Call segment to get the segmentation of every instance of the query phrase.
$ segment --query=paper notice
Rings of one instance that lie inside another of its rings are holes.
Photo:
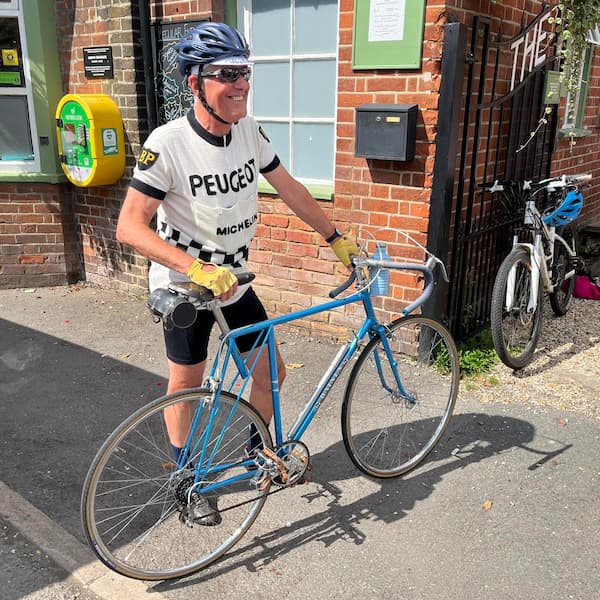
[[[404,32],[405,10],[406,0],[371,0],[370,5],[368,37],[368,42],[389,41],[401,41],[404,37]]]

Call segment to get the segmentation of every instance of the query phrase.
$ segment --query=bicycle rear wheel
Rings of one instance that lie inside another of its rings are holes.
[[[557,240],[554,245],[554,253],[551,276],[552,277],[553,291],[549,295],[550,303],[554,313],[558,316],[564,316],[569,308],[572,300],[576,277],[576,272],[567,280],[566,276],[572,268],[570,254],[563,244]],[[571,227],[566,226],[558,232],[569,245],[572,246],[573,238],[573,232]]]
[[[450,420],[457,397],[460,377],[457,348],[449,332],[441,323],[426,317],[416,315],[396,320],[387,327],[388,333],[384,340],[379,336],[374,337],[361,352],[350,374],[342,406],[342,435],[347,452],[355,465],[366,474],[381,478],[395,477],[408,472],[424,460],[442,436]],[[387,343],[394,364],[384,348]]]
[[[265,423],[252,406],[223,391],[213,405],[211,394],[205,390],[195,389],[162,397],[139,410],[120,425],[108,438],[94,459],[84,484],[81,504],[83,528],[93,551],[106,566],[125,576],[146,580],[160,580],[180,577],[201,569],[219,558],[239,540],[255,520],[265,501],[268,485],[258,491],[245,453],[251,425],[265,448],[272,446],[271,438]],[[191,462],[182,469],[174,464],[163,415],[164,408],[175,405],[188,409],[193,429],[187,447]],[[191,518],[189,512],[192,499],[196,508],[202,501],[206,513],[206,501],[211,510],[218,509],[218,524],[209,526]],[[214,422],[208,426],[211,414]]]
[[[516,370],[524,368],[531,360],[536,349],[541,330],[542,308],[542,292],[540,280],[536,305],[532,312],[528,311],[532,281],[530,254],[526,249],[517,247],[504,259],[496,276],[493,289],[490,315],[492,336],[495,349],[502,362],[509,367]]]

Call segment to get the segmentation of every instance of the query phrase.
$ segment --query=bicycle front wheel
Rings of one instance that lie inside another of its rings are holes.
[[[142,408],[121,424],[108,438],[93,461],[84,484],[82,499],[82,518],[84,531],[93,550],[104,564],[122,575],[143,580],[161,580],[185,576],[206,566],[220,557],[240,539],[255,520],[265,501],[268,485],[259,490],[253,479],[246,453],[250,430],[264,447],[272,447],[271,437],[264,422],[251,405],[223,391],[213,404],[211,394],[205,390],[193,389],[163,397]],[[174,462],[163,416],[164,409],[175,406],[190,416],[189,453],[191,463],[179,469]],[[188,502],[195,497],[197,506],[203,503],[218,512],[218,518],[208,527],[205,516],[194,521]],[[204,488],[213,490],[203,496]]]
[[[505,365],[516,370],[524,368],[531,360],[536,349],[541,330],[542,310],[542,292],[540,280],[535,308],[529,310],[532,275],[530,255],[525,248],[514,248],[501,265],[494,283],[491,306],[491,329],[494,346],[499,357]]]
[[[567,280],[566,276],[572,270],[570,254],[562,242],[557,240],[554,245],[554,252],[552,268],[552,280],[553,290],[549,295],[550,303],[554,313],[558,316],[564,316],[570,307],[576,280],[576,273],[573,273]],[[573,232],[571,226],[566,226],[558,232],[565,241],[571,246],[573,242]]]
[[[355,465],[366,474],[381,478],[395,477],[408,472],[424,460],[442,436],[450,420],[457,397],[460,377],[457,348],[449,332],[441,323],[426,317],[416,315],[396,320],[389,325],[385,339],[375,336],[361,352],[350,374],[342,406],[342,435],[347,452]]]

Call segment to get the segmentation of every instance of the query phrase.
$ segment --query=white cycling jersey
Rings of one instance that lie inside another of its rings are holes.
[[[257,191],[258,175],[275,169],[279,164],[279,160],[262,130],[253,118],[247,117],[232,125],[230,133],[224,137],[213,136],[199,124],[191,110],[187,115],[155,129],[146,140],[134,170],[131,187],[161,201],[157,214],[157,232],[162,238],[197,258],[227,266],[235,271],[245,267],[251,241],[255,233],[258,215]],[[166,288],[170,281],[185,281],[187,277],[153,261],[149,275],[150,292],[159,287]],[[228,304],[235,302],[245,290],[246,285],[241,287]]]

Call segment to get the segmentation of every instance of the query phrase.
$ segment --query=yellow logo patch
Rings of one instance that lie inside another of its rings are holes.
[[[155,152],[148,148],[143,148],[138,158],[137,165],[139,170],[146,170],[150,168],[155,163],[159,156],[159,152]]]

